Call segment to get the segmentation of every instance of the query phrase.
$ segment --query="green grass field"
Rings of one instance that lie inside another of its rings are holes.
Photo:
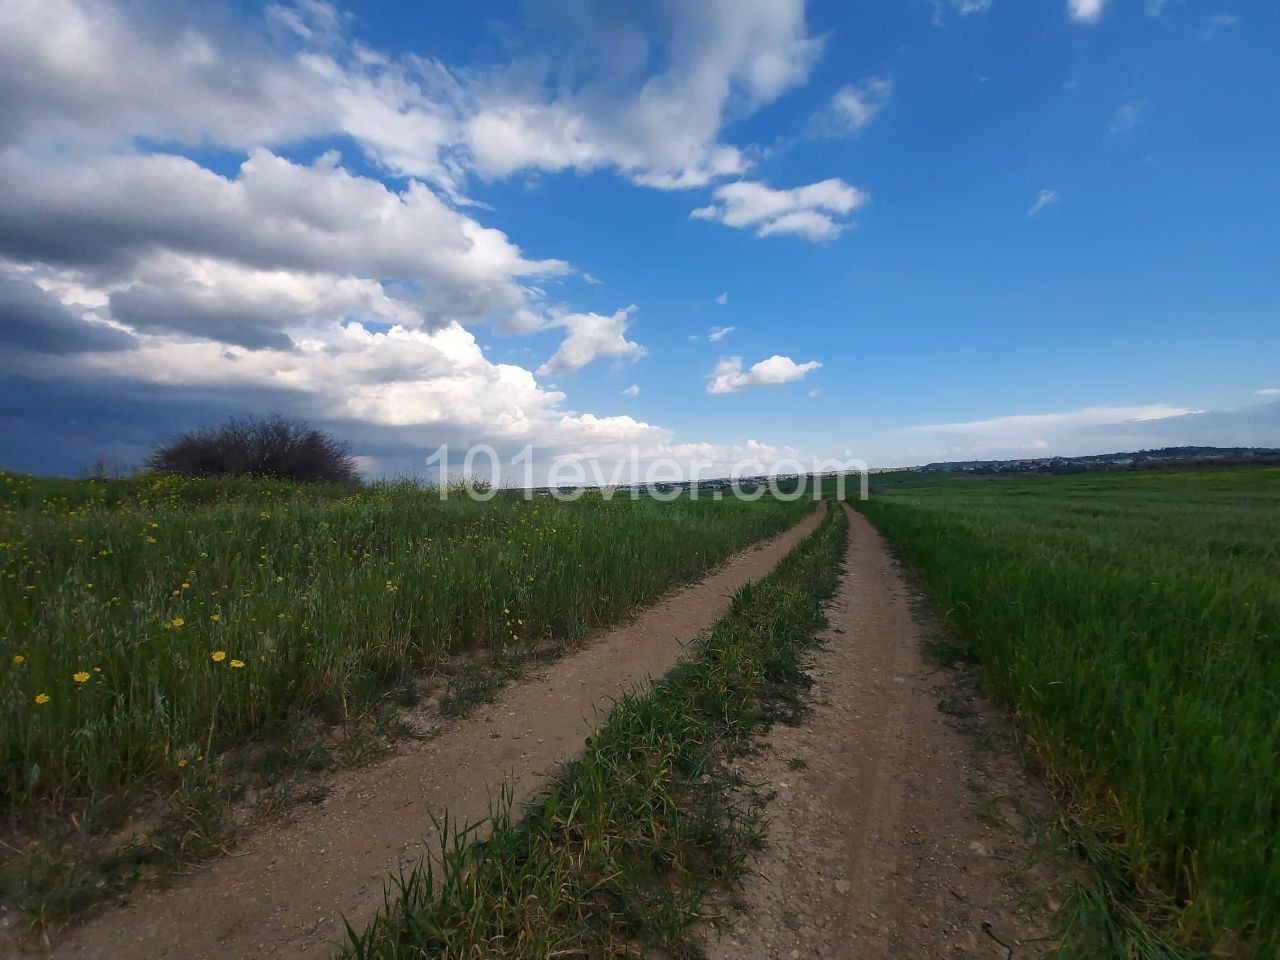
[[[1258,468],[1057,477],[951,477],[905,474],[876,476],[871,501],[858,504],[920,576],[937,607],[975,658],[993,695],[1011,707],[1062,796],[1080,849],[1093,861],[1108,895],[1108,916],[1097,922],[1082,956],[1171,957],[1168,944],[1191,955],[1274,957],[1280,954],[1280,470]]]
[[[361,489],[309,488],[255,481],[197,481],[158,477],[97,481],[50,481],[0,474],[0,800],[10,828],[29,832],[53,825],[80,837],[115,828],[144,799],[216,791],[223,757],[249,742],[292,742],[294,733],[319,716],[334,724],[361,720],[414,700],[420,685],[451,653],[482,650],[503,657],[575,641],[704,570],[755,539],[780,531],[814,508],[812,501],[673,501],[587,498],[571,503],[501,492],[486,504],[395,484]],[[23,879],[24,888],[47,891],[69,883],[58,864],[50,876]]]

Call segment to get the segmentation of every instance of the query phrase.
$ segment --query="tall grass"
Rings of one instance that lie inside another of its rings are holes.
[[[1161,942],[1190,951],[1262,958],[1280,956],[1280,472],[1272,468],[1054,478],[878,478],[880,492],[859,505],[920,574],[938,606],[976,654],[992,691],[1015,709],[1033,745],[1069,801],[1069,818],[1082,849],[1098,867],[1118,918],[1146,918],[1106,933],[1115,956],[1171,956]]]
[[[513,817],[508,800],[498,802],[484,842],[446,830],[441,856],[402,875],[388,892],[385,910],[363,931],[349,930],[347,960],[382,960],[435,957],[476,958],[698,956],[688,937],[710,887],[731,885],[742,873],[745,857],[761,837],[762,809],[733,789],[716,761],[780,714],[791,713],[806,682],[801,660],[822,618],[820,600],[834,591],[847,524],[842,511],[832,510],[823,526],[792,552],[767,580],[740,589],[729,613],[698,648],[697,655],[649,692],[622,697],[591,741],[583,758],[570,767],[523,820]]]
[[[198,481],[167,478],[57,482],[0,474],[0,806],[13,819],[38,810],[77,816],[76,825],[93,829],[97,800],[180,783],[226,750],[318,711],[335,720],[358,716],[380,698],[434,669],[441,657],[464,648],[515,651],[546,640],[571,641],[614,621],[676,583],[695,576],[748,542],[784,529],[813,507],[811,502],[682,500],[671,504],[591,497],[572,503],[500,493],[488,503],[438,496],[406,484],[365,489],[292,486],[258,481]]]

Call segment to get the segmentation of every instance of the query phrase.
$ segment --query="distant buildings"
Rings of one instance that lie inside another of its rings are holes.
[[[1280,449],[1245,447],[1171,447],[1155,450],[1068,457],[1027,458],[1010,460],[962,461],[932,463],[915,468],[918,472],[955,472],[981,474],[1033,473],[1048,474],[1064,474],[1085,472],[1270,463],[1280,464]]]

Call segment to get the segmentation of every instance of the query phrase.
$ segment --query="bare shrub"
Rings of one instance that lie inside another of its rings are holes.
[[[301,482],[357,482],[360,476],[354,459],[345,443],[300,421],[272,415],[265,418],[232,418],[219,427],[193,430],[157,447],[148,460],[149,467],[160,472],[199,477],[234,476],[270,477]]]

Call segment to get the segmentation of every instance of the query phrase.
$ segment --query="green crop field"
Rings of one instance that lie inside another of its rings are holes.
[[[737,548],[789,526],[813,508],[812,500],[605,500],[595,495],[570,503],[500,491],[487,503],[402,485],[344,489],[243,481],[200,481],[148,476],[125,480],[53,481],[0,474],[0,799],[10,833],[23,839],[44,831],[74,844],[119,825],[146,799],[178,797],[179,847],[192,847],[194,791],[217,792],[223,759],[248,743],[279,742],[309,763],[315,758],[292,734],[319,716],[334,725],[380,715],[384,707],[413,703],[420,680],[437,673],[450,653],[481,650],[499,658],[573,641],[618,619],[672,585],[696,576]],[[63,847],[23,858],[7,872],[10,896],[39,912],[73,910],[78,895],[67,894],[83,854]]]
[[[1273,957],[1280,955],[1280,470],[1255,468],[1056,477],[955,477],[902,474],[877,477],[870,502],[858,504],[920,576],[938,608],[977,661],[992,694],[1012,708],[1063,799],[1080,848],[1094,863],[1110,904],[1096,956],[1173,956],[1170,946],[1194,955]]]

